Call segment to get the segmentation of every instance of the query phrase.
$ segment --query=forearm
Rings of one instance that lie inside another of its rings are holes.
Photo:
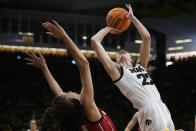
[[[131,131],[134,127],[136,124],[135,120],[134,122],[129,123],[125,129],[125,131]]]
[[[102,29],[91,38],[91,45],[92,47],[95,51],[99,60],[103,63],[102,64],[106,63],[106,61],[110,61],[110,59],[104,48],[101,44],[101,42],[105,36],[109,33],[111,29],[108,27]]]
[[[91,41],[96,41],[97,43],[101,43],[103,39],[111,30],[111,29],[112,28],[106,27],[102,29],[91,38]]]
[[[132,129],[133,128],[126,127],[124,131],[131,131]]]
[[[76,59],[76,64],[80,67],[78,68],[82,67],[85,67],[88,62],[84,56],[75,44],[69,37],[67,34],[64,34],[64,35],[61,39],[65,45],[66,47],[69,51],[74,59],[75,61]]]
[[[131,130],[126,127],[124,130],[125,131],[129,131]]]
[[[143,40],[149,40],[150,38],[150,33],[148,31],[140,21],[134,16],[133,16],[130,18],[132,22],[137,29]]]
[[[63,91],[58,84],[50,72],[47,66],[45,66],[45,67],[41,69],[50,87],[53,93],[57,96],[59,96],[62,92],[63,94]]]
[[[97,56],[99,60],[103,65],[105,69],[109,75],[113,80],[119,77],[120,73],[120,66],[114,62],[112,60],[107,53],[104,48],[101,44],[102,39],[103,41],[104,36],[108,34],[111,30],[113,28],[107,27],[101,30],[95,35],[91,38],[91,44],[96,53]]]
[[[138,121],[137,112],[136,112],[133,117],[129,122],[126,128],[125,127],[125,131],[131,131],[137,123]]]

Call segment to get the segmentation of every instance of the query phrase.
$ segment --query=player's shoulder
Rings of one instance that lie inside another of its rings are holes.
[[[137,62],[136,62],[134,65],[134,67],[139,67],[144,69],[145,71],[146,69],[141,63]]]
[[[117,69],[120,70],[121,69],[121,65],[116,62],[113,62],[113,66]]]

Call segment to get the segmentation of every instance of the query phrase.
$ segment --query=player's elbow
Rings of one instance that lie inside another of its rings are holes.
[[[151,41],[151,37],[149,33],[148,33],[144,36],[143,40],[149,42]]]
[[[94,46],[95,46],[98,41],[95,37],[94,35],[91,39],[91,45]]]
[[[84,69],[89,68],[89,63],[87,59],[82,59],[80,62],[80,67]]]
[[[91,45],[94,50],[96,46],[96,42],[95,38],[92,37],[91,40]]]
[[[89,66],[89,63],[87,59],[85,59],[82,61],[84,66]]]
[[[91,37],[91,44],[95,43],[96,41],[94,37]]]

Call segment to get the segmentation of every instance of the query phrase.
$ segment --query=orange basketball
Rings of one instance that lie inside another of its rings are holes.
[[[107,15],[106,20],[107,26],[112,27],[120,30],[116,33],[121,33],[127,29],[128,29],[128,26],[129,28],[131,22],[130,19],[127,18],[128,11],[122,8],[115,8],[111,9]]]

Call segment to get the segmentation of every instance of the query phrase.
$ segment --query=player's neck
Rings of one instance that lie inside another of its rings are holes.
[[[132,67],[133,66],[130,61],[126,60],[121,61],[117,62],[119,63],[119,65],[128,67]]]

